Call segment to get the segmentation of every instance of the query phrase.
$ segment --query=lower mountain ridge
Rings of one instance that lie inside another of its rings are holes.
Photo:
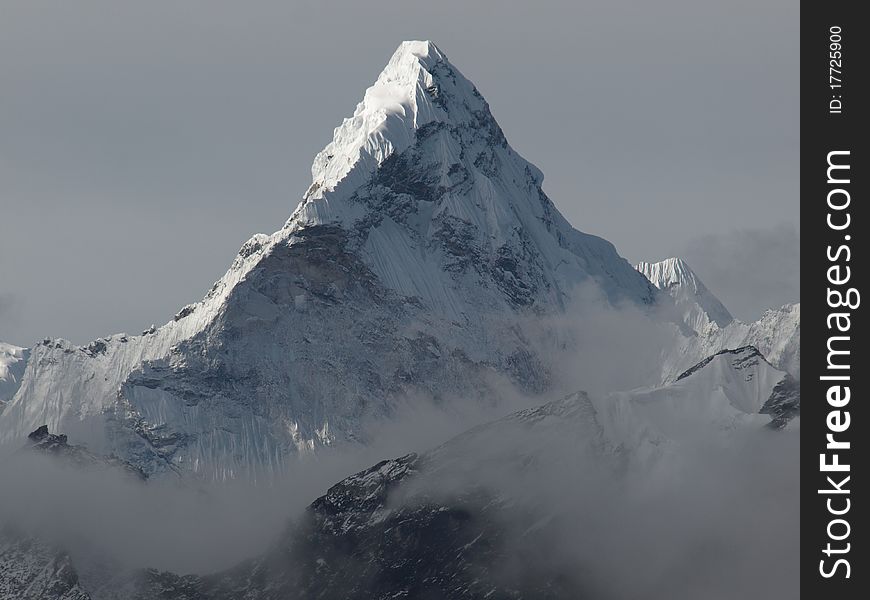
[[[268,552],[228,570],[205,576],[141,570],[91,594],[94,599],[176,600],[298,598],[386,599],[391,598],[617,598],[619,594],[597,570],[596,562],[572,564],[587,551],[565,553],[559,531],[584,523],[591,525],[608,511],[609,501],[652,474],[677,477],[701,438],[705,446],[719,443],[725,454],[743,434],[776,441],[779,430],[800,414],[800,393],[791,376],[772,367],[753,346],[719,352],[682,373],[674,383],[596,398],[581,392],[471,429],[431,451],[383,461],[340,482],[315,501]],[[0,590],[20,579],[36,579],[28,570],[43,569],[42,549],[32,558],[25,552],[9,550],[0,569]],[[31,440],[37,450],[45,451],[45,440],[66,444],[64,439],[40,429]],[[89,598],[82,596],[43,596],[51,598]],[[4,547],[17,548],[17,542],[6,541]]]

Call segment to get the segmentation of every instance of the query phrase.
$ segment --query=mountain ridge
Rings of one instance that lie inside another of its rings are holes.
[[[676,347],[666,349],[663,359],[662,381],[673,381],[685,370],[704,358],[725,350],[747,346],[756,347],[774,366],[789,373],[796,379],[800,380],[800,303],[788,304],[781,307],[768,309],[757,321],[746,323],[733,318],[721,302],[706,287],[698,276],[683,259],[673,257],[656,263],[640,262],[634,267],[649,279],[651,283],[670,296],[674,301],[678,315],[686,329],[677,340]]]

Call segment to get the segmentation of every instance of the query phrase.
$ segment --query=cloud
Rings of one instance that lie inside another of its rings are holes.
[[[339,446],[289,463],[287,470],[272,481],[252,486],[247,480],[224,484],[184,483],[155,479],[145,485],[119,477],[110,471],[83,473],[62,468],[39,457],[0,461],[0,479],[11,492],[0,503],[0,518],[50,531],[62,541],[84,539],[123,563],[186,572],[223,568],[264,551],[290,520],[334,483],[381,460],[413,452],[423,452],[476,425],[581,388],[596,393],[657,382],[657,356],[670,330],[635,306],[613,307],[591,286],[579,291],[583,299],[559,317],[524,322],[520,325],[549,368],[555,391],[543,397],[522,392],[493,370],[481,369],[495,395],[490,398],[440,398],[406,397],[388,419],[362,424],[365,446]],[[63,488],[64,495],[50,493]]]
[[[715,600],[752,595],[759,589],[770,598],[792,598],[797,547],[797,434],[764,432],[718,445],[705,438],[701,444],[680,449],[679,459],[655,470],[633,469],[628,478],[614,478],[601,465],[577,453],[579,435],[570,421],[536,435],[522,429],[470,440],[458,460],[474,469],[481,457],[503,456],[472,472],[472,480],[516,502],[521,518],[506,513],[507,539],[522,545],[516,555],[557,561],[553,564],[530,565],[535,573],[563,569],[580,574],[606,598],[644,597],[666,600],[702,597]],[[148,566],[182,573],[215,571],[266,551],[299,513],[334,483],[385,458],[424,451],[469,428],[546,399],[520,393],[506,381],[495,381],[501,401],[488,404],[465,398],[444,399],[439,406],[411,396],[386,422],[367,424],[369,446],[340,446],[293,463],[277,480],[253,486],[246,481],[215,484],[153,480],[144,484],[109,471],[82,472],[64,468],[39,456],[0,457],[0,481],[4,482],[0,516],[70,547],[74,562],[89,555],[110,556],[126,566]],[[636,306],[609,306],[594,287],[579,289],[580,300],[559,317],[517,324],[550,367],[554,386],[559,391],[587,390],[594,395],[656,382],[659,352],[672,340],[673,328]],[[463,491],[469,477],[453,480],[429,481],[442,495]],[[535,454],[533,470],[510,459],[525,452]],[[523,519],[530,515],[549,515],[548,526],[540,527]]]
[[[392,499],[394,507],[433,499],[442,505],[462,507],[485,516],[480,522],[498,518],[502,529],[481,543],[506,544],[501,550],[506,557],[523,556],[523,562],[505,569],[504,578],[523,573],[558,574],[597,599],[646,598],[653,600],[709,599],[722,600],[740,597],[793,598],[798,595],[799,534],[799,428],[775,432],[761,427],[706,431],[701,435],[659,445],[653,454],[622,447],[611,455],[598,455],[598,446],[587,437],[582,418],[569,418],[564,422],[540,421],[534,426],[517,423],[498,424],[450,442],[435,455],[435,465],[396,491]],[[488,492],[478,502],[468,492],[479,488]]]
[[[574,290],[574,298],[563,314],[553,315],[524,322],[524,332],[544,363],[550,366],[554,387],[565,394],[580,390],[595,394],[602,394],[660,383],[661,374],[661,357],[666,348],[672,348],[676,340],[677,329],[668,319],[668,305],[651,309],[628,303],[617,306],[610,304],[595,285],[583,285]]]
[[[101,561],[110,557],[118,569],[147,567],[183,573],[204,573],[227,568],[267,550],[304,508],[341,479],[383,460],[415,451],[420,453],[475,425],[527,406],[535,401],[516,392],[505,382],[502,386],[507,397],[497,406],[447,398],[439,407],[417,398],[408,398],[389,421],[364,423],[363,429],[368,445],[341,445],[288,461],[285,470],[268,481],[253,482],[246,479],[215,483],[199,481],[191,477],[181,481],[169,477],[149,479],[145,484],[120,469],[80,467],[62,463],[52,457],[20,450],[24,442],[0,447],[0,479],[3,483],[0,498],[0,533],[6,524],[13,524],[20,530],[65,547],[79,565],[95,556]]]
[[[485,529],[483,545],[495,545],[505,558],[504,564],[482,564],[509,587],[527,575],[553,577],[589,596],[605,600],[643,597],[652,600],[727,600],[738,597],[761,597],[784,600],[798,596],[799,538],[799,419],[786,430],[775,432],[760,426],[722,430],[715,427],[659,446],[650,453],[622,446],[609,455],[591,434],[582,415],[528,422],[505,421],[456,438],[437,450],[422,472],[395,490],[388,504],[394,508],[434,503],[472,512],[471,524],[498,523],[500,530]],[[408,439],[425,434],[427,419],[421,412],[421,420],[406,420],[400,429]],[[589,373],[618,358],[605,348],[600,359],[580,368]],[[444,416],[435,418],[435,428],[444,433]],[[613,380],[614,372],[604,369],[603,378]],[[602,382],[588,381],[590,387],[599,387]]]

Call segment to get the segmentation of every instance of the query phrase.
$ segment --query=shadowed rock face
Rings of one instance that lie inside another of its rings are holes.
[[[478,340],[486,323],[455,324],[432,318],[418,298],[402,297],[384,287],[355,252],[348,251],[350,233],[334,226],[315,226],[303,229],[291,243],[275,247],[233,292],[225,309],[203,334],[178,345],[168,359],[151,361],[134,371],[123,385],[120,405],[111,415],[125,424],[118,429],[136,433],[119,439],[122,455],[133,457],[147,472],[173,471],[194,459],[210,465],[220,462],[227,469],[212,472],[216,480],[244,473],[267,474],[270,468],[278,469],[290,450],[306,452],[321,446],[350,441],[366,441],[360,426],[366,417],[389,418],[397,402],[409,397],[439,400],[462,397],[472,402],[492,395],[481,372],[500,372],[520,388],[533,394],[548,389],[549,371],[512,330],[490,334],[501,341],[500,348],[481,348]],[[244,453],[231,452],[241,444]]]
[[[81,589],[76,571],[68,555],[62,551],[29,537],[20,535],[10,528],[0,530],[0,597],[4,600],[92,600],[90,596]]]
[[[63,447],[67,445],[67,436],[63,434],[58,435],[50,434],[47,425],[43,425],[28,435],[28,439],[33,443],[34,447],[47,450],[55,450]]]
[[[94,454],[82,445],[69,445],[67,434],[50,434],[47,425],[43,425],[28,435],[28,445],[23,449],[50,455],[69,465],[77,468],[100,469],[118,469],[143,481],[147,480],[147,476],[140,468],[114,456],[105,457]]]
[[[479,438],[471,432],[453,445],[422,455],[413,454],[379,463],[334,485],[287,528],[278,545],[263,555],[212,576],[185,576],[152,570],[115,572],[110,560],[109,572],[88,571],[88,593],[66,596],[62,590],[33,598],[83,600],[209,600],[295,598],[389,599],[395,597],[449,599],[582,598],[579,585],[560,568],[544,568],[545,545],[528,536],[520,542],[516,532],[531,528],[537,518],[532,513],[511,506],[485,485],[473,485],[445,494],[439,485],[431,486],[429,478],[435,472],[451,472],[466,453],[463,443]],[[0,589],[13,589],[23,564],[45,573],[47,561],[57,560],[58,579],[81,588],[67,554],[47,554],[44,546],[20,544],[17,538],[9,537],[6,559],[10,566],[6,573],[0,570]],[[569,429],[590,415],[588,400],[581,397],[519,413],[504,420],[506,429],[496,428],[495,435],[502,436],[532,428],[542,421],[565,418],[561,426]],[[66,442],[66,436],[51,434],[45,426],[31,433],[28,448],[84,469],[99,457]]]
[[[740,348],[723,350],[706,358],[679,375],[675,381],[679,381],[686,378],[699,371],[719,356],[733,359],[733,364],[738,368],[742,368],[746,365],[752,366],[759,361],[766,361],[763,355],[754,346],[745,346]]]
[[[796,380],[790,375],[786,375],[786,377],[774,388],[773,392],[762,408],[760,412],[764,414],[770,414],[772,418],[770,426],[775,429],[780,429],[786,426],[790,420],[800,415],[800,382]]]
[[[392,598],[455,599],[495,598],[500,600],[590,598],[582,582],[582,569],[566,570],[556,550],[548,547],[552,527],[560,527],[557,520],[541,526],[539,516],[524,506],[518,507],[482,482],[449,490],[440,485],[440,476],[457,471],[467,444],[479,441],[478,436],[535,430],[544,422],[563,432],[579,427],[597,431],[587,398],[581,395],[523,412],[496,423],[491,433],[487,425],[425,455],[413,454],[381,462],[333,486],[289,528],[278,545],[264,556],[214,576],[196,577],[147,570],[137,579],[138,600],[174,599],[209,600],[288,598],[308,599],[327,598],[386,600]],[[534,448],[505,462],[508,469],[521,469],[534,462]]]
[[[291,528],[278,548],[262,559],[215,577],[193,578],[151,571],[143,575],[141,598],[176,597],[209,599],[290,597],[303,599],[323,598],[374,599],[398,597],[421,598],[478,598],[491,591],[499,592],[491,580],[489,570],[498,563],[501,532],[480,508],[485,499],[469,496],[466,503],[445,504],[420,502],[393,510],[389,506],[391,493],[415,474],[419,457],[409,456],[381,463],[336,485],[313,504],[299,522]],[[502,591],[489,597],[514,598],[515,594]]]

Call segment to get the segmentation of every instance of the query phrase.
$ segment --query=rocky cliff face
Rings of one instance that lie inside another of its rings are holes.
[[[0,532],[0,598],[11,600],[91,600],[90,596],[80,588],[77,574],[68,555],[60,550],[33,538],[17,534],[11,528]]]

